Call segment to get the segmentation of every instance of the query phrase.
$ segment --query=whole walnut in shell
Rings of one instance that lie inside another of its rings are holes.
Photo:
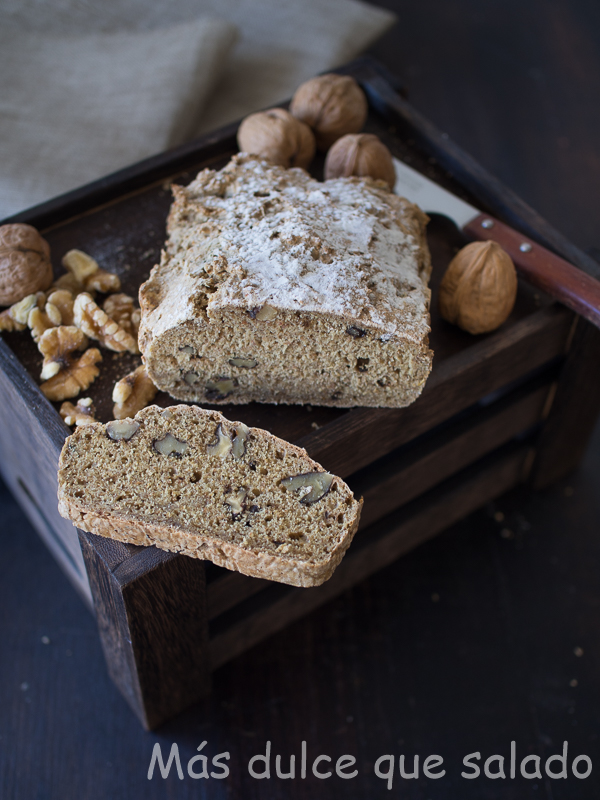
[[[0,225],[0,305],[12,305],[27,296],[46,289],[51,285],[53,277],[49,246],[34,227],[20,223]]]
[[[338,139],[328,152],[325,163],[325,179],[354,176],[368,177],[385,181],[391,191],[395,185],[396,177],[395,170],[391,153],[378,137],[372,134],[348,134]]]
[[[359,132],[363,127],[367,118],[368,108],[366,96],[353,77],[334,74],[326,74],[312,79],[302,84],[296,91],[291,102],[290,111],[293,115],[307,124],[314,130],[318,150],[326,150],[338,139],[346,134]]]
[[[448,321],[473,334],[478,334],[492,331],[499,327],[509,316],[515,303],[517,290],[517,276],[513,261],[500,245],[493,241],[472,242],[459,251],[449,265],[440,285],[440,310],[442,317]]]
[[[283,109],[275,108],[269,110],[252,114],[242,121],[237,134],[238,145],[241,151],[257,155],[274,164],[288,168],[293,167],[307,168],[315,155],[315,141],[313,133],[308,126]]]

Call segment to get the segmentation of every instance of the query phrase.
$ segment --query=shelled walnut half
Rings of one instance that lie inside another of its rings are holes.
[[[139,411],[147,406],[154,398],[157,392],[157,388],[149,377],[143,364],[133,372],[127,375],[115,384],[112,397],[114,404],[113,415],[116,420],[132,417]]]
[[[81,330],[74,326],[57,326],[44,331],[40,337],[38,344],[38,348],[44,357],[43,368],[40,376],[41,380],[47,380],[55,376],[63,369],[69,366],[73,351],[84,349],[87,345],[88,340]]]
[[[133,336],[121,327],[102,310],[88,293],[82,292],[76,298],[74,304],[74,324],[78,327],[88,336],[99,341],[102,346],[115,352],[123,352],[128,351],[135,354],[139,353],[137,342]]]
[[[94,423],[99,421],[95,417],[96,410],[90,397],[80,398],[75,406],[70,402],[66,401],[62,403],[59,413],[67,425],[80,427]]]
[[[75,397],[83,390],[87,389],[99,374],[99,370],[96,364],[102,360],[102,356],[98,348],[88,348],[79,359],[73,358],[69,360],[68,365],[53,377],[41,384],[40,388],[46,398],[52,401],[61,401]]]

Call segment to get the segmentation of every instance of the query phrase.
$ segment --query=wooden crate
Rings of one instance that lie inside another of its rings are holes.
[[[47,545],[96,616],[110,674],[146,728],[156,726],[208,692],[212,670],[374,572],[486,502],[526,479],[534,487],[546,485],[577,466],[600,407],[600,382],[597,377],[600,332],[568,310],[520,283],[517,307],[505,325],[493,334],[475,338],[443,322],[437,312],[436,295],[441,275],[464,237],[446,218],[434,216],[427,232],[434,264],[431,344],[435,354],[433,370],[421,398],[404,410],[281,407],[255,404],[220,409],[229,417],[266,428],[303,447],[327,469],[342,475],[365,500],[361,531],[332,579],[319,588],[298,589],[229,572],[212,564],[150,548],[134,547],[77,531],[57,514],[57,459],[68,429],[35,384],[42,358],[28,336],[9,333],[0,344],[0,445],[2,474]],[[126,292],[134,293],[159,255],[170,198],[170,182],[188,182],[201,167],[222,167],[236,150],[234,125],[11,218],[38,226],[50,243],[57,265],[62,254],[74,246],[92,253],[104,268],[119,272]],[[496,216],[598,277],[597,263],[583,254],[418,114],[392,87],[390,78],[373,60],[363,59],[342,70],[360,79],[371,105],[367,129],[380,135],[392,152],[486,212]],[[103,420],[111,418],[111,385],[137,362],[134,357],[105,355],[100,377],[90,390]],[[159,393],[157,403],[169,406],[171,399]],[[321,175],[322,161],[313,170]]]

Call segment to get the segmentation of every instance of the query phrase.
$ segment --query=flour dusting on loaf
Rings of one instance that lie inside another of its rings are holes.
[[[188,187],[174,187],[175,199],[168,221],[168,240],[160,262],[140,291],[141,312],[140,347],[148,372],[157,386],[183,401],[240,403],[250,402],[307,403],[345,407],[358,405],[396,407],[408,405],[420,394],[431,368],[432,354],[428,347],[430,291],[427,284],[431,267],[425,236],[426,216],[413,204],[388,192],[381,183],[365,178],[340,178],[318,183],[302,169],[284,169],[240,153],[222,171],[203,170]]]

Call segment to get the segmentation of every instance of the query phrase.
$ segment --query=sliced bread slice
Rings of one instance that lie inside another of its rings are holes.
[[[164,409],[154,405],[141,410],[134,418],[80,427],[65,442],[59,463],[59,512],[82,530],[137,545],[149,545],[203,559],[244,574],[304,587],[319,585],[331,576],[357,531],[362,501],[355,500],[348,486],[341,479],[324,471],[305,451],[263,430],[228,420],[218,412],[184,404]]]

